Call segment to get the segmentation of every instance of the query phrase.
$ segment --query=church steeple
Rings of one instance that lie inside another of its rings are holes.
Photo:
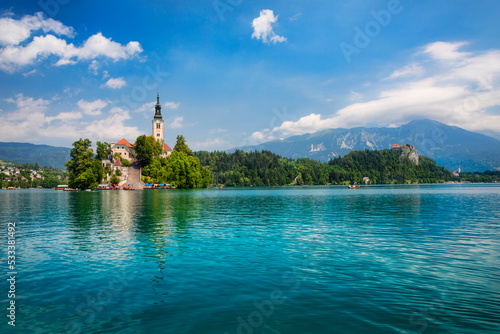
[[[157,97],[157,103],[155,107],[155,114],[154,118],[157,119],[162,119],[161,111],[161,107],[159,99],[159,92],[158,90]]]
[[[163,130],[164,128],[164,122],[162,118],[161,111],[161,106],[159,100],[159,93],[158,91],[157,98],[157,103],[155,107],[155,113],[154,117],[152,121],[153,131],[152,133],[154,137],[157,141],[163,142],[164,136]]]

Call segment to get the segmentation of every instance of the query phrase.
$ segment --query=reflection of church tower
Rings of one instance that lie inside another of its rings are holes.
[[[164,129],[163,131],[164,122],[162,118],[161,111],[161,106],[159,100],[159,94],[158,92],[157,99],[157,103],[155,107],[155,114],[154,118],[152,122],[153,126],[153,135],[158,141],[163,142],[164,138]]]

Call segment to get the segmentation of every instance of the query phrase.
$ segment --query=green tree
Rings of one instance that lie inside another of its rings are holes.
[[[125,158],[121,157],[123,158],[120,159],[124,167],[129,167],[131,164],[129,160]]]
[[[202,166],[199,159],[193,155],[193,153],[186,143],[185,139],[182,135],[178,135],[176,144],[172,153],[166,161],[164,167],[159,172],[159,179],[163,179],[174,184],[178,188],[204,188],[208,186],[212,183],[212,179],[210,175],[210,171]]]
[[[97,141],[96,146],[96,155],[95,160],[101,160],[108,159],[111,154],[111,148],[110,143]]]
[[[178,152],[182,152],[189,156],[193,156],[193,153],[186,143],[186,141],[183,135],[178,135],[177,138],[177,140],[173,150]]]
[[[152,136],[140,135],[136,140],[136,145],[135,149],[136,153],[136,157],[140,165],[144,167],[151,164],[154,158],[157,158],[163,151],[163,147],[162,143],[158,141]]]
[[[110,178],[110,183],[113,184],[117,184],[121,181],[120,180],[116,175],[112,175],[111,180]]]
[[[71,188],[88,189],[96,189],[102,178],[103,168],[101,162],[93,159],[94,154],[91,148],[91,141],[88,139],[80,139],[74,143],[70,153],[71,159],[65,164],[69,175],[69,185]]]
[[[212,182],[210,175],[210,171],[202,166],[201,165],[198,158],[193,156],[189,156],[185,153],[174,150],[168,159],[166,165],[166,179],[178,188],[184,189],[189,188],[204,188],[210,185]]]

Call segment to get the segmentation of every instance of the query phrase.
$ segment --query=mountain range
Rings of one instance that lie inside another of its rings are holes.
[[[253,146],[247,146],[239,148],[245,151],[258,151],[267,150],[285,157],[294,158],[309,158],[325,162],[338,156],[344,156],[348,153],[355,150],[379,150],[391,148],[393,144],[408,144],[413,145],[419,154],[435,160],[437,164],[453,171],[459,168],[464,171],[500,170],[500,141],[487,135],[471,132],[455,126],[451,126],[435,121],[423,119],[413,121],[400,127],[390,128],[385,127],[371,128],[360,127],[348,129],[331,129],[309,134],[294,136],[281,140],[271,141]],[[42,166],[65,168],[64,164],[70,159],[70,148],[12,142],[0,142],[0,160],[22,163],[37,163]],[[227,152],[235,152],[234,148]]]
[[[412,121],[399,127],[390,128],[386,127],[371,128],[359,127],[348,129],[339,128],[326,130],[314,133],[294,136],[281,140],[270,141],[254,146],[247,146],[238,148],[245,151],[267,150],[288,158],[310,158],[325,162],[338,156],[343,156],[354,150],[379,150],[391,148],[393,144],[408,144],[413,145],[420,155],[426,156],[436,161],[437,164],[450,170],[475,171],[496,170],[500,169],[500,141],[489,136],[465,130],[455,126],[451,126],[432,120],[423,119]]]

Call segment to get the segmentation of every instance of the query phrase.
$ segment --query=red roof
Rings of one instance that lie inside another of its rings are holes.
[[[166,151],[172,151],[172,149],[166,144],[163,145],[163,150]]]
[[[115,166],[123,166],[123,165],[120,159],[116,159],[114,163],[112,164]]]
[[[130,144],[126,139],[122,138],[121,140],[116,143],[116,145],[124,145],[130,148],[131,148],[134,146]]]

